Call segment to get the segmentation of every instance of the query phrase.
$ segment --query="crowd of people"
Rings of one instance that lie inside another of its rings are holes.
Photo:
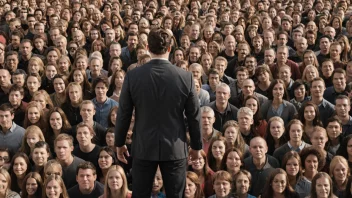
[[[127,158],[127,165],[116,158],[115,129],[121,91],[126,73],[143,65],[152,59],[148,51],[148,35],[152,28],[164,28],[173,38],[169,60],[174,66],[192,73],[200,107],[200,125],[203,143],[202,157],[198,159],[189,159],[184,197],[191,198],[246,198],[259,197],[263,198],[300,197],[323,198],[352,197],[352,113],[351,109],[352,87],[352,14],[349,0],[287,0],[136,0],[132,1],[100,0],[0,0],[0,198],[76,197],[107,198],[119,198],[132,197],[132,157]],[[151,197],[167,197],[163,188],[163,177],[158,169],[150,193]],[[126,141],[129,152],[133,143],[134,119],[133,115]]]

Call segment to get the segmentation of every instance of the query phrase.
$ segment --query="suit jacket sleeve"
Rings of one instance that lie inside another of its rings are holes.
[[[129,77],[128,72],[125,77],[120,96],[119,102],[118,114],[116,122],[115,135],[115,145],[118,147],[125,145],[125,142],[127,134],[129,128],[134,106],[132,98],[131,93],[129,82]]]
[[[200,110],[199,100],[197,95],[195,91],[193,78],[191,75],[190,82],[190,91],[187,99],[185,105],[185,116],[186,114],[189,129],[190,141],[190,145],[193,150],[201,150],[202,148],[202,142],[200,128],[200,115],[199,108]]]

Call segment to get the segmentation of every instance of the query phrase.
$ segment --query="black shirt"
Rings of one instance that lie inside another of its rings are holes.
[[[76,198],[97,198],[101,196],[104,192],[104,185],[101,183],[97,181],[95,181],[94,187],[93,191],[89,194],[82,194],[79,189],[79,185],[78,184],[71,188],[67,191],[69,196],[69,197]]]

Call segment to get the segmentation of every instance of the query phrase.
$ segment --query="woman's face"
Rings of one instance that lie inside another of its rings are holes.
[[[120,61],[115,59],[115,61],[114,59],[111,65],[111,70],[113,73],[118,70],[120,70],[122,66],[121,67]]]
[[[226,139],[227,142],[230,143],[234,143],[236,140],[238,135],[238,131],[235,127],[229,126],[231,127],[227,127],[224,133],[224,135]]]
[[[231,190],[231,183],[229,181],[221,179],[218,179],[214,181],[214,185],[213,186],[216,196],[217,197],[226,197],[230,194]]]
[[[316,71],[312,68],[308,69],[307,72],[306,77],[308,82],[312,82],[313,79],[317,77],[318,77]]]
[[[242,163],[241,164],[241,159],[237,152],[235,151],[233,151],[229,153],[227,157],[226,164],[227,170],[231,172],[236,173],[239,171]]]
[[[175,61],[176,62],[181,61],[179,60],[184,60],[183,52],[180,50],[176,50],[174,55]]]
[[[59,198],[62,192],[62,189],[58,182],[55,180],[51,180],[47,185],[45,191],[48,198]]]
[[[79,103],[81,98],[82,98],[82,90],[80,86],[71,86],[69,90],[69,96],[72,104],[77,104]]]
[[[305,162],[305,171],[314,172],[318,171],[318,159],[316,155],[311,155],[313,154],[309,155],[308,156],[305,161],[304,164]]]
[[[99,155],[98,162],[100,168],[103,169],[107,169],[111,167],[113,162],[113,158],[105,151],[101,151]]]
[[[45,148],[36,148],[33,150],[32,157],[32,158],[36,166],[41,166],[41,167],[45,165],[47,162],[50,155],[49,154]]]
[[[339,19],[335,18],[334,19],[332,25],[334,29],[339,29],[340,28],[340,24]]]
[[[301,85],[294,90],[294,94],[296,98],[304,98],[305,96],[306,90],[304,85]]]
[[[64,79],[59,78],[55,78],[57,79],[54,79],[53,83],[54,85],[54,89],[56,93],[60,93],[60,94],[64,92],[65,90],[65,84],[63,80]]]
[[[161,192],[160,191],[163,186],[163,181],[162,176],[160,171],[158,170],[156,173],[153,184],[152,192],[155,193]]]
[[[272,121],[270,125],[270,132],[273,138],[277,140],[278,139],[283,135],[285,129],[284,128],[283,124],[281,122],[277,121]]]
[[[61,115],[57,112],[53,112],[50,117],[49,120],[50,118],[50,125],[53,130],[60,130],[62,127],[62,119]]]
[[[51,51],[47,54],[47,58],[48,62],[53,63],[51,64],[56,64],[57,59],[59,58],[57,52],[53,50]]]
[[[36,62],[38,61],[31,61],[28,67],[29,67],[29,71],[30,73],[34,73],[38,74],[40,70],[40,67],[38,63]]]
[[[76,65],[77,68],[80,69],[86,70],[88,66],[87,61],[87,60],[81,58],[77,60]]]
[[[106,136],[106,142],[108,146],[114,146],[115,141],[115,137],[114,133],[107,133]]]
[[[352,157],[352,139],[350,139],[347,144],[347,152],[349,157]]]
[[[305,53],[304,56],[304,60],[303,60],[306,66],[307,65],[314,65],[314,59],[315,61],[314,56],[314,54],[312,53]]]
[[[184,197],[187,198],[192,198],[194,197],[197,190],[197,187],[195,183],[193,182],[188,178],[186,178],[186,184]]]
[[[343,183],[346,181],[348,172],[348,166],[347,166],[344,164],[340,162],[338,162],[333,171],[333,177],[335,181],[339,181]]]
[[[40,86],[40,84],[37,78],[33,76],[29,76],[27,79],[27,87],[29,91],[33,93],[37,91],[38,91],[38,90]]]
[[[33,124],[37,123],[40,119],[40,112],[38,108],[36,107],[30,107],[28,110],[28,120],[29,120],[31,124]]]
[[[326,129],[328,136],[330,139],[334,139],[338,138],[341,134],[342,133],[342,129],[340,125],[341,124],[336,121],[332,122],[329,122],[327,127]]]
[[[339,38],[341,39],[338,39],[339,44],[341,45],[341,49],[344,50],[345,48],[345,43],[343,37]]]
[[[273,98],[276,99],[282,99],[284,95],[284,85],[280,83],[277,83],[273,88]]]
[[[286,166],[286,171],[288,175],[292,176],[296,176],[299,172],[299,161],[294,157],[292,157],[287,161]]]
[[[30,148],[34,148],[34,146],[38,141],[39,143],[40,138],[39,138],[38,134],[34,133],[28,133],[26,141],[29,147]]]
[[[29,196],[33,196],[36,192],[38,188],[38,184],[36,180],[33,178],[28,178],[26,182],[26,190]]]
[[[197,170],[195,171],[199,171],[203,169],[205,164],[205,161],[203,157],[199,157],[201,158],[192,161],[192,169]]]
[[[203,55],[201,59],[201,62],[204,70],[207,71],[211,68],[212,60],[209,55]],[[183,56],[182,54],[182,58],[183,60]]]
[[[80,21],[82,17],[81,13],[77,12],[73,15],[73,21],[78,22]]]
[[[0,174],[0,193],[2,194],[6,194],[6,193],[8,189],[8,185],[9,185],[6,178],[3,174]]]
[[[123,184],[123,179],[120,173],[116,170],[112,171],[111,171],[107,179],[108,181],[108,185],[111,190],[118,190],[122,188]]]
[[[116,73],[115,80],[115,86],[118,88],[122,88],[122,85],[124,80],[124,76],[121,72],[117,72],[119,73]]]
[[[51,65],[47,65],[49,66],[46,66],[46,70],[45,71],[46,77],[50,80],[57,74],[57,70],[56,70],[55,66]]]
[[[258,109],[258,105],[256,100],[252,98],[251,98],[247,100],[245,106],[251,109],[254,115],[256,113]]]
[[[37,95],[31,100],[35,101],[40,104],[40,106],[44,109],[45,109],[47,104],[45,98],[45,96],[43,95]]]
[[[274,178],[272,184],[272,186],[274,193],[282,194],[285,190],[287,183],[286,176],[283,174],[277,174]]]
[[[98,39],[99,37],[98,31],[96,30],[92,30],[90,34],[91,39],[94,40]]]
[[[51,175],[55,175],[62,176],[62,171],[61,166],[57,165],[52,165],[48,166],[45,172],[45,176],[44,176],[45,178],[43,179],[45,179]]]
[[[17,157],[14,161],[13,170],[15,174],[17,177],[24,176],[24,173],[25,175],[28,167],[24,158],[20,157]]]
[[[116,26],[120,24],[119,18],[118,17],[114,15],[112,18],[112,23],[113,21],[114,26]]]
[[[200,92],[201,87],[198,81],[199,80],[194,80],[195,88],[197,94],[201,93]]]
[[[330,192],[331,188],[330,183],[328,179],[324,177],[322,177],[316,180],[316,187],[315,185],[316,189],[317,197],[322,198],[329,197]]]
[[[41,51],[42,50],[43,50],[45,44],[43,40],[40,38],[38,38],[34,40],[34,44],[35,48]]]
[[[316,116],[315,110],[313,106],[306,106],[304,110],[304,117],[306,121],[311,121],[309,122],[313,121]]]
[[[81,83],[84,81],[84,77],[81,71],[79,70],[75,70],[73,74],[73,78],[74,82],[76,82],[80,84]]]
[[[225,152],[225,145],[223,141],[215,141],[212,146],[211,151],[213,155],[216,160],[222,160],[223,156]]]

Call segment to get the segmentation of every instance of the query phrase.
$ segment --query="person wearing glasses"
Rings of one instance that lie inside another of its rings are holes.
[[[4,169],[8,170],[8,169],[10,165],[10,159],[11,161],[10,154],[8,148],[2,147],[4,148],[0,148],[0,168],[4,168]]]

